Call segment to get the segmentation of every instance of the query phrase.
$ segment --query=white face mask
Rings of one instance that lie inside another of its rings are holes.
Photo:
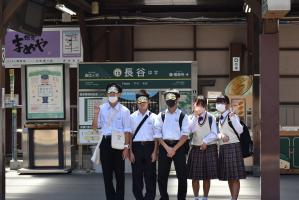
[[[221,112],[222,113],[226,110],[225,105],[226,104],[221,104],[217,103],[216,106],[217,111]]]
[[[114,103],[117,102],[118,98],[117,96],[110,96],[109,98],[108,96],[108,100],[110,103]]]

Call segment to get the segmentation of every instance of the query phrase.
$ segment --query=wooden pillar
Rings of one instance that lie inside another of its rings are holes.
[[[5,111],[2,107],[2,105],[0,105],[0,200],[5,200],[5,130],[4,125],[6,124],[2,121],[5,119]],[[4,27],[0,25],[0,46],[1,50],[0,67],[0,96],[2,99],[2,90],[5,86],[5,70],[3,66],[2,65],[2,48],[4,35],[5,31]],[[0,24],[2,25],[3,23],[3,5],[4,1],[0,0]]]
[[[0,0],[0,41],[1,55],[2,55],[2,47],[7,27],[7,26],[16,13],[18,9],[22,7],[27,1],[28,0],[15,0],[7,1],[7,6],[6,4],[4,8],[4,0]],[[2,108],[2,105],[0,105],[0,200],[5,200],[5,109]],[[0,91],[2,91],[2,88],[5,88],[5,70],[3,66],[2,65],[2,56],[1,56],[0,61]],[[0,95],[1,98],[3,96],[1,95]]]
[[[83,61],[86,62],[90,62],[91,60],[91,51],[90,38],[89,40],[90,36],[88,33],[85,22],[84,10],[80,9],[78,12],[79,24],[80,28],[80,32],[82,40],[83,50],[84,48],[83,55]]]
[[[253,75],[253,89],[252,93],[253,97],[252,116],[252,133],[254,145],[253,166],[253,176],[260,176],[260,78],[259,55],[259,37],[261,30],[260,25],[260,21],[259,16],[252,12],[247,15],[247,65],[244,71],[248,74]]]
[[[260,79],[261,95],[261,192],[261,199],[266,200],[280,200],[280,184],[279,157],[280,147],[279,140],[280,142],[279,131],[279,45],[278,24],[278,20],[264,21],[264,33],[260,35],[260,69],[261,75]]]

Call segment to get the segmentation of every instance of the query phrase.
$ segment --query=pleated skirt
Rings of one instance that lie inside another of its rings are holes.
[[[218,168],[218,176],[219,180],[224,180],[222,181],[228,180],[232,180],[245,179],[246,177],[244,162],[242,155],[240,143],[236,143],[220,145],[219,149]]]
[[[200,150],[200,146],[192,146],[192,147],[189,154],[187,164],[187,177],[188,179],[197,180],[218,179],[217,172],[217,160],[218,154],[217,145],[213,144],[208,146],[206,150]]]

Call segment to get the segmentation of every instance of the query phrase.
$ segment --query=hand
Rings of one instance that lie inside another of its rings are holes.
[[[195,116],[199,116],[200,114],[200,108],[197,106],[193,105],[193,109],[194,113]]]
[[[231,118],[236,116],[236,115],[233,111],[232,113],[232,109],[230,113],[229,114],[230,119]]]
[[[206,150],[207,149],[207,145],[208,144],[204,143],[200,146],[200,150]]]
[[[165,146],[166,153],[167,151],[167,156],[169,157],[170,152],[171,154],[172,148],[168,146],[166,148]]]
[[[224,134],[223,133],[221,138],[224,143],[225,143],[229,141],[229,137],[226,135]]]
[[[97,102],[94,106],[94,114],[97,115],[99,114],[100,108],[99,104]]]
[[[157,153],[158,152],[154,151],[153,152],[151,155],[151,162],[155,162],[157,159]]]
[[[131,162],[132,163],[136,162],[135,161],[135,157],[133,151],[131,149],[129,159]]]
[[[176,150],[174,148],[170,148],[170,150],[169,150],[167,155],[170,159],[171,158],[176,154]]]
[[[100,108],[98,104],[94,106],[94,110],[95,108],[94,113],[94,117],[92,123],[92,127],[95,131],[98,127],[98,117],[100,110]]]
[[[124,161],[126,159],[129,158],[129,149],[127,148],[125,148],[122,153],[122,157]]]

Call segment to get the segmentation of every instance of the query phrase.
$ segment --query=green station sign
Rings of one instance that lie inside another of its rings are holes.
[[[104,89],[109,82],[114,82],[122,86],[127,89],[134,89],[139,88],[150,89],[173,88],[191,88],[191,84],[192,62],[168,62],[162,63],[158,63],[83,63],[79,64],[79,89]]]

